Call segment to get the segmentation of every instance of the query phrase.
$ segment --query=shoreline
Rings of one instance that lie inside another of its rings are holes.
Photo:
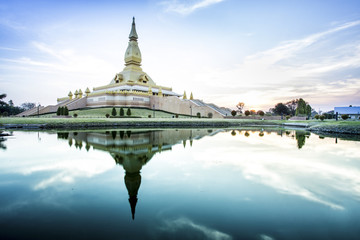
[[[326,121],[322,122],[316,121],[302,121],[294,122],[274,120],[256,120],[216,119],[150,119],[126,119],[119,120],[107,119],[78,118],[74,120],[62,119],[30,118],[12,118],[6,119],[2,118],[0,121],[0,130],[7,130],[77,130],[95,129],[116,128],[206,128],[210,127],[215,128],[231,128],[254,127],[278,127],[296,129],[300,129],[316,133],[325,134],[335,134],[360,135],[360,122],[341,121],[337,122],[333,121]]]

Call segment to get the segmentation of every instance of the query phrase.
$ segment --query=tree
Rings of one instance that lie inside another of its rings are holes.
[[[69,115],[69,111],[66,105],[64,108],[64,115],[67,116]]]
[[[117,113],[115,107],[113,107],[112,110],[111,114],[112,116],[116,116]]]
[[[56,113],[57,116],[60,116],[61,113],[60,108],[59,106]]]
[[[301,115],[303,115],[307,114],[307,105],[305,101],[301,98],[300,98],[297,105],[296,111],[295,115],[296,113],[296,116]]]
[[[344,115],[341,115],[341,117],[343,120],[347,120],[349,117],[350,116],[346,114],[342,114]]]
[[[60,115],[64,115],[64,107],[60,107]]]
[[[246,110],[245,113],[246,116],[249,116],[250,115],[250,111],[248,110]]]
[[[1,99],[7,98],[5,97],[8,95],[5,94],[1,94],[0,97],[0,106],[4,106],[8,104]]]
[[[290,112],[288,112],[292,115],[295,115],[296,110],[299,99],[294,99],[292,100],[285,103],[285,104],[288,108]]]
[[[245,104],[243,102],[239,102],[236,106],[238,109],[241,114],[244,107]]]
[[[234,118],[236,116],[236,112],[237,111],[233,110],[232,109],[231,114]]]
[[[276,104],[274,109],[272,109],[273,112],[278,115],[288,115],[290,112],[289,108],[284,104],[283,103],[279,103],[277,104]]]
[[[265,113],[261,110],[260,110],[256,113],[259,114],[257,115],[264,116]]]
[[[253,115],[257,114],[256,113],[256,111],[254,110],[250,110],[250,114]]]
[[[8,104],[10,107],[14,107],[14,104],[12,100],[9,100]]]
[[[120,110],[119,114],[121,115],[119,116],[124,116],[124,110],[121,106]]]
[[[35,103],[25,102],[27,103],[22,103],[21,106],[24,110],[28,110],[33,108],[37,106],[36,105]]]
[[[319,117],[321,121],[324,121],[325,117],[326,119],[325,115],[320,115],[320,117]]]
[[[306,110],[306,114],[308,117],[309,119],[311,117],[312,107],[308,104],[307,103]]]
[[[197,112],[197,117],[200,118],[201,118],[201,113],[199,112]]]
[[[129,107],[126,114],[128,115],[126,116],[131,116],[131,111]]]

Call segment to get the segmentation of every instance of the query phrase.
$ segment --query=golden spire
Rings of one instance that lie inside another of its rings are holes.
[[[183,99],[187,99],[186,92],[187,91],[184,91],[183,98]]]
[[[153,95],[152,92],[151,86],[149,86],[148,94],[151,95]]]
[[[70,91],[68,95],[69,99],[72,100],[73,95],[71,91]]]
[[[136,32],[135,23],[135,19],[133,16],[133,19],[131,31],[129,35],[129,40],[128,47],[126,51],[124,61],[125,59],[125,66],[132,65],[140,66],[141,64],[142,59],[141,58],[141,53],[137,42],[138,36]]]
[[[135,41],[137,41],[138,37],[135,26],[135,17],[133,17],[133,19],[131,31],[129,35],[129,39]]]
[[[80,95],[77,97],[82,98],[83,93],[81,89],[80,88],[78,94]]]
[[[74,94],[76,99],[77,97],[78,99],[78,91],[76,90]]]
[[[159,88],[158,95],[158,96],[162,97],[163,96],[162,92],[162,88]]]
[[[89,95],[90,91],[88,87],[87,87],[85,91],[87,97]]]
[[[193,93],[191,91],[190,100],[193,100]]]

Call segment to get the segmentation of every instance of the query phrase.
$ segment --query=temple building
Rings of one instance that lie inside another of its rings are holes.
[[[67,97],[57,98],[57,105],[52,105],[29,110],[18,115],[21,116],[29,116],[38,114],[55,113],[59,107],[65,106],[70,110],[85,109],[103,107],[130,107],[145,108],[155,110],[159,110],[175,114],[194,116],[200,115],[207,117],[221,118],[226,116],[230,116],[230,110],[218,107],[214,104],[207,104],[200,100],[194,99],[192,92],[187,100],[186,93],[180,94],[173,91],[171,87],[157,85],[151,77],[141,69],[142,56],[138,44],[138,35],[136,31],[135,18],[133,18],[131,29],[129,36],[129,43],[124,55],[125,66],[123,70],[115,75],[107,85],[96,87],[91,92],[88,87],[84,92],[80,89],[69,92]]]

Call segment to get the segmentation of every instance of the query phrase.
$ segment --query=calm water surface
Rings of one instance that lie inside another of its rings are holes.
[[[360,239],[360,142],[324,137],[302,131],[266,130],[218,130],[214,129],[174,130],[116,130],[82,132],[14,132],[13,136],[0,140],[0,239],[260,239],[264,240],[279,239]]]

